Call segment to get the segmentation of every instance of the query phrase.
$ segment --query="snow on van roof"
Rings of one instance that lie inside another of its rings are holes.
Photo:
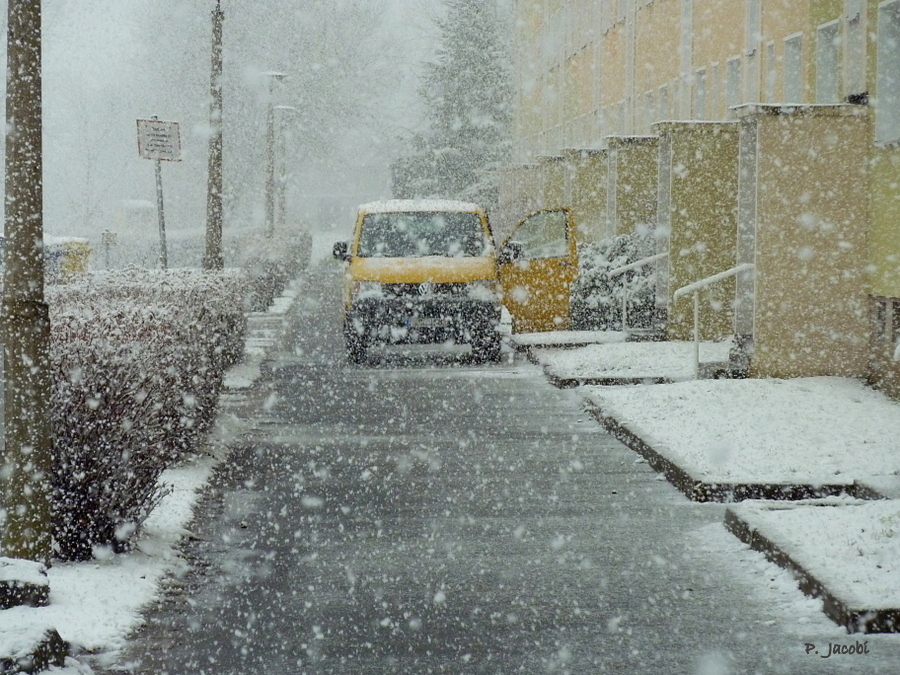
[[[431,199],[416,199],[404,200],[392,200],[376,201],[363,204],[359,206],[359,212],[374,213],[415,211],[438,212],[480,212],[484,209],[477,204],[463,201]]]

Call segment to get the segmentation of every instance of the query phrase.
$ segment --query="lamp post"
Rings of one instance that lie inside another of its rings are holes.
[[[279,133],[280,147],[280,168],[277,186],[278,192],[276,221],[279,226],[283,226],[285,221],[286,205],[286,185],[287,181],[286,160],[286,147],[284,129],[283,123]],[[284,111],[291,112],[299,116],[301,112],[296,107],[283,105],[274,106],[274,111]]]
[[[265,210],[266,232],[268,237],[274,237],[275,221],[275,116],[274,95],[275,83],[281,81],[286,75],[280,72],[269,71],[264,73],[269,79],[269,93],[267,105],[266,150]]]

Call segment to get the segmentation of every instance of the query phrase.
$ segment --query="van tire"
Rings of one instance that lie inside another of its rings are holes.
[[[367,350],[364,336],[359,334],[352,326],[345,325],[344,330],[344,334],[348,361],[353,364],[360,364],[364,362],[366,358],[366,354]]]
[[[486,341],[482,342],[473,343],[472,348],[473,355],[476,361],[480,363],[498,363],[501,359],[501,340],[499,336],[495,338],[491,338]]]

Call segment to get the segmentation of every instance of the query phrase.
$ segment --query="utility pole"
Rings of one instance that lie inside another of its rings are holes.
[[[223,144],[222,135],[223,113],[222,78],[223,69],[222,58],[222,43],[224,14],[221,9],[219,0],[212,14],[212,42],[210,100],[210,122],[211,134],[209,142],[207,212],[206,247],[203,262],[203,270],[221,270],[224,266],[222,247],[223,210],[222,200],[223,180],[222,158]]]
[[[266,147],[265,209],[266,231],[267,237],[273,237],[275,228],[275,110],[274,101],[276,81],[280,81],[285,77],[285,73],[275,72],[263,73],[269,77],[269,93],[267,105]]]
[[[2,325],[5,365],[5,442],[3,466],[1,471],[3,507],[2,538],[2,555],[48,563],[52,553],[51,498],[52,445],[49,415],[49,401],[52,393],[49,366],[50,325],[48,308],[44,300],[44,270],[42,200],[42,113],[41,4],[40,0],[9,0],[8,9],[5,186],[5,226],[6,240]]]
[[[159,260],[159,265],[162,270],[166,270],[168,266],[164,204],[163,189],[161,167],[161,159],[154,159],[155,169],[155,175],[157,206],[159,238],[160,239]],[[154,115],[153,120],[158,119]]]

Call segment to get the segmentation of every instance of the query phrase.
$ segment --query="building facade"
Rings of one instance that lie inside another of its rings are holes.
[[[704,309],[704,335],[717,336],[729,331],[750,341],[750,374],[769,376],[833,374],[863,376],[897,395],[900,391],[900,367],[895,359],[900,332],[900,0],[520,0],[516,1],[514,163],[504,174],[501,221],[515,222],[520,206],[572,206],[585,242],[651,225],[656,227],[660,250],[670,253],[664,278],[672,338],[685,335],[684,309],[671,302],[675,288],[732,264],[756,263],[756,272],[709,293]],[[646,182],[656,184],[649,217]]]

